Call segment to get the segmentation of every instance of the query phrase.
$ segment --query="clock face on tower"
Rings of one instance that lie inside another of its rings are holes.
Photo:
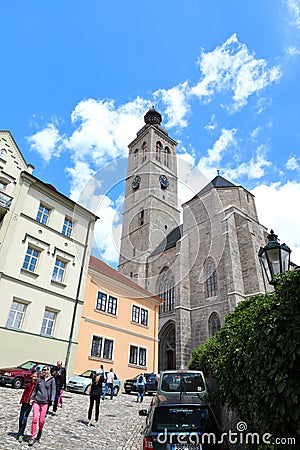
[[[160,175],[159,180],[162,188],[166,189],[169,185],[169,181],[167,177],[164,175]]]
[[[133,180],[132,183],[132,187],[133,189],[137,189],[140,186],[141,178],[139,175],[136,175]]]

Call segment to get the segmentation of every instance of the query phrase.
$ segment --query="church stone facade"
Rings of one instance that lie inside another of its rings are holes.
[[[247,297],[259,293],[265,293],[267,289],[258,257],[259,248],[265,245],[268,231],[259,223],[254,196],[242,186],[238,186],[218,175],[193,198],[181,206],[183,211],[181,224],[178,202],[177,183],[176,143],[161,125],[161,115],[153,107],[145,115],[145,126],[137,133],[137,137],[129,146],[129,150],[120,255],[119,270],[144,288],[166,300],[160,307],[159,324],[159,370],[187,367],[193,349],[202,344],[222,326],[226,314],[233,310],[238,303]]]

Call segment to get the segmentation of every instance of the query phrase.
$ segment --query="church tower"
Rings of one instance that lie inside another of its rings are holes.
[[[132,279],[142,287],[148,289],[148,274],[147,261],[148,257],[157,246],[165,241],[167,236],[175,227],[179,225],[180,215],[178,207],[177,182],[176,141],[169,137],[167,132],[161,125],[162,118],[160,113],[152,107],[144,116],[145,125],[137,134],[136,138],[129,144],[128,166],[127,170],[120,254],[119,271]]]

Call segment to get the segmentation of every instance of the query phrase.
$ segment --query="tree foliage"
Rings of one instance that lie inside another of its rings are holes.
[[[240,303],[233,312],[227,315],[222,329],[200,347],[193,352],[189,367],[193,369],[200,369],[213,376],[217,380],[219,387],[217,394],[218,399],[236,410],[241,418],[247,423],[248,429],[263,434],[269,432],[275,437],[295,437],[300,435],[300,277],[300,272],[293,271],[285,273],[277,277],[275,291],[265,295],[254,296]]]

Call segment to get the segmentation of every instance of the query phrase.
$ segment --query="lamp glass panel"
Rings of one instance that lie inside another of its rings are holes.
[[[289,270],[289,266],[290,252],[287,251],[283,249],[281,249],[281,254],[282,268],[282,272],[285,272]]]
[[[270,266],[270,268],[272,275],[279,274],[280,272],[280,249],[278,248],[274,248],[276,249],[269,249],[265,252],[267,252],[267,256],[269,260]]]

